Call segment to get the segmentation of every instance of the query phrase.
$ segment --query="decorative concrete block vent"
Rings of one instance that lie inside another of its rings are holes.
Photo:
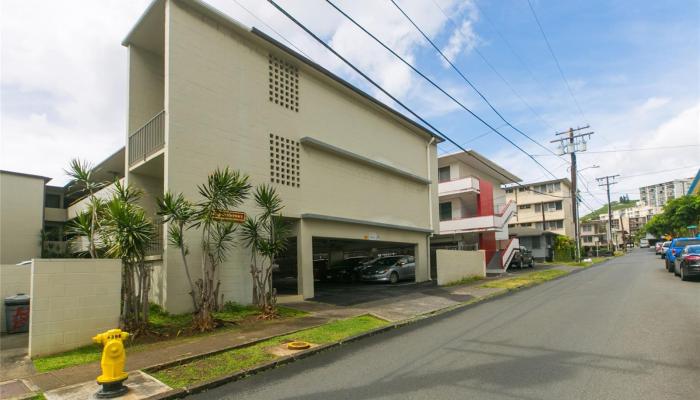
[[[293,187],[300,187],[300,147],[299,142],[291,139],[276,135],[270,133],[269,137],[270,155],[270,174],[271,182],[285,185]]]
[[[289,110],[299,112],[299,75],[297,67],[269,53],[269,101],[275,103]]]

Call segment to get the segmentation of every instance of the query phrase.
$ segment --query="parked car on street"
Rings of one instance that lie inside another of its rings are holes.
[[[674,274],[680,276],[681,280],[686,281],[691,277],[696,276],[700,276],[700,245],[687,245],[675,259]]]
[[[521,269],[525,266],[532,268],[534,267],[534,259],[532,255],[532,252],[525,247],[521,246],[515,250],[513,257],[510,263],[510,267],[516,267]]]
[[[358,281],[360,277],[360,273],[366,262],[371,261],[371,257],[361,256],[349,257],[341,261],[336,262],[328,267],[326,271],[326,280],[341,282],[353,282]]]
[[[695,238],[691,237],[689,238],[674,238],[671,242],[665,254],[665,265],[668,272],[675,272],[675,261],[676,257],[680,255],[684,248],[689,245],[700,245],[700,238]]]
[[[667,242],[663,242],[661,249],[661,253],[660,255],[662,259],[665,259],[666,255],[666,253],[671,244],[671,241],[665,241]]]
[[[657,242],[655,245],[655,254],[657,255],[661,255],[662,253],[662,247],[664,242]]]
[[[388,282],[394,284],[401,280],[415,279],[415,258],[412,256],[388,256],[386,257],[381,257],[371,261],[362,269],[361,276],[362,281],[375,282]]]
[[[649,243],[648,239],[640,239],[639,243],[639,247],[642,248],[649,248]]]

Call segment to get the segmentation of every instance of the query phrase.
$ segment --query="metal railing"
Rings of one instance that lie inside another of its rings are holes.
[[[145,254],[147,256],[159,256],[163,254],[163,221],[162,217],[153,217],[153,226],[154,230],[153,235],[146,249]]]
[[[150,119],[147,123],[130,135],[128,143],[129,165],[133,165],[138,162],[144,160],[151,155],[163,148],[164,142],[165,110],[163,110]]]

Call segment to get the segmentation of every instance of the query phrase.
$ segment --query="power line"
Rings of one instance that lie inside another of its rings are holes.
[[[630,152],[643,151],[648,151],[668,149],[682,148],[693,147],[700,147],[700,144],[688,144],[686,145],[660,146],[656,147],[638,148],[632,148],[620,149],[608,150],[590,151],[586,152],[590,154],[605,153]],[[550,156],[550,154],[533,154],[534,157],[541,157]]]
[[[655,171],[650,171],[648,172],[631,175],[622,175],[621,178],[625,178],[623,179],[642,176],[653,175],[661,173],[675,171],[690,168],[696,168],[700,167],[700,165],[690,165],[688,166],[684,166],[676,168],[663,170]]]
[[[585,121],[587,118],[585,114],[581,108],[577,99],[574,94],[572,89],[565,75],[549,41],[538,18],[533,6],[532,5],[530,0],[526,0],[538,27],[540,32],[542,35],[551,55],[555,62],[557,68],[562,78],[565,83],[567,89],[575,104],[578,111]]]
[[[233,0],[236,4],[254,18],[259,21],[265,26],[280,37],[286,42],[299,52],[308,58],[310,58],[307,54],[288,39],[260,18],[237,0]]]
[[[534,109],[520,94],[511,84],[495,67],[483,54],[476,46],[472,49],[492,71],[513,93],[537,118],[550,128],[555,129],[538,113]],[[456,33],[463,36],[458,24],[450,15],[446,13],[443,9],[435,0],[431,0],[435,6],[447,19],[453,26]],[[478,8],[475,2],[474,6]],[[532,75],[531,70],[530,73]]]
[[[329,45],[286,11],[283,7],[279,6],[274,0],[266,0],[271,4],[286,17],[303,30],[357,73],[379,90],[391,99],[430,129],[438,136],[448,141],[460,149],[466,154],[469,154],[467,150],[422,117],[390,93],[375,81],[368,76],[352,63],[345,58]],[[535,190],[516,182],[512,183],[527,190],[557,198],[569,198],[545,193]],[[477,158],[476,159],[489,169],[493,170],[496,174],[510,180],[510,178],[487,163]]]
[[[474,117],[512,145],[525,154],[553,177],[556,178],[556,176],[527,152],[471,110],[418,69],[410,63],[388,46],[342,10],[329,0],[325,1],[345,17],[379,44],[397,58],[446,96]],[[488,100],[472,85],[475,91],[480,94],[483,99],[488,103]],[[517,130],[507,121],[501,117],[505,123]],[[500,117],[500,114],[491,106],[491,107]],[[525,136],[529,138],[526,134]]]
[[[484,16],[487,22],[491,28],[500,38],[506,45],[506,46],[519,62],[528,73],[535,84],[539,87],[542,92],[547,92],[544,87],[541,83],[535,76],[535,75],[524,60],[520,55],[515,49],[510,42],[500,31],[497,27],[495,23],[493,23],[488,14],[484,12],[482,8],[480,8],[477,2],[473,2],[474,7],[476,7],[480,14]],[[548,96],[551,100],[552,96],[548,94]],[[437,3],[433,0],[433,3],[437,5]]]
[[[507,120],[503,116],[491,103],[485,96],[465,75],[442,51],[414,21],[394,0],[389,0],[411,24],[424,38],[442,57],[459,76],[472,88],[501,120],[514,130],[548,152],[555,154],[550,150],[513,125]],[[325,0],[328,2],[359,27],[379,42],[379,40],[363,28],[355,21],[340,10],[328,0]],[[545,168],[542,164],[538,163],[539,165],[553,176],[555,176]],[[531,158],[529,153],[525,153]]]
[[[465,146],[470,143],[475,141],[493,132],[489,130],[469,139],[461,144],[461,146]],[[443,154],[444,154],[450,151],[443,148],[443,149],[439,151]],[[497,127],[495,129],[499,129],[507,126],[507,124],[503,124]]]

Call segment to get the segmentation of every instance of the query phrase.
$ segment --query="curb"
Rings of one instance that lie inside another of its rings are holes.
[[[191,395],[199,393],[233,382],[237,381],[252,375],[306,358],[321,352],[339,347],[344,344],[349,343],[436,317],[445,316],[449,313],[469,309],[475,306],[546,283],[556,281],[566,277],[607,263],[610,259],[586,267],[580,267],[548,281],[530,284],[510,289],[503,289],[482,297],[472,299],[466,302],[436,310],[352,336],[337,342],[321,345],[308,350],[302,351],[296,354],[282,357],[272,361],[247,369],[242,370],[207,381],[183,388],[175,389],[146,398],[148,400],[160,400],[179,399]],[[282,335],[278,335],[245,344],[192,357],[185,358],[151,367],[141,370],[147,373],[154,372],[173,366],[189,362],[212,355],[258,343]],[[316,327],[312,326],[283,334],[285,335]],[[371,313],[366,313],[380,319],[384,319]]]

